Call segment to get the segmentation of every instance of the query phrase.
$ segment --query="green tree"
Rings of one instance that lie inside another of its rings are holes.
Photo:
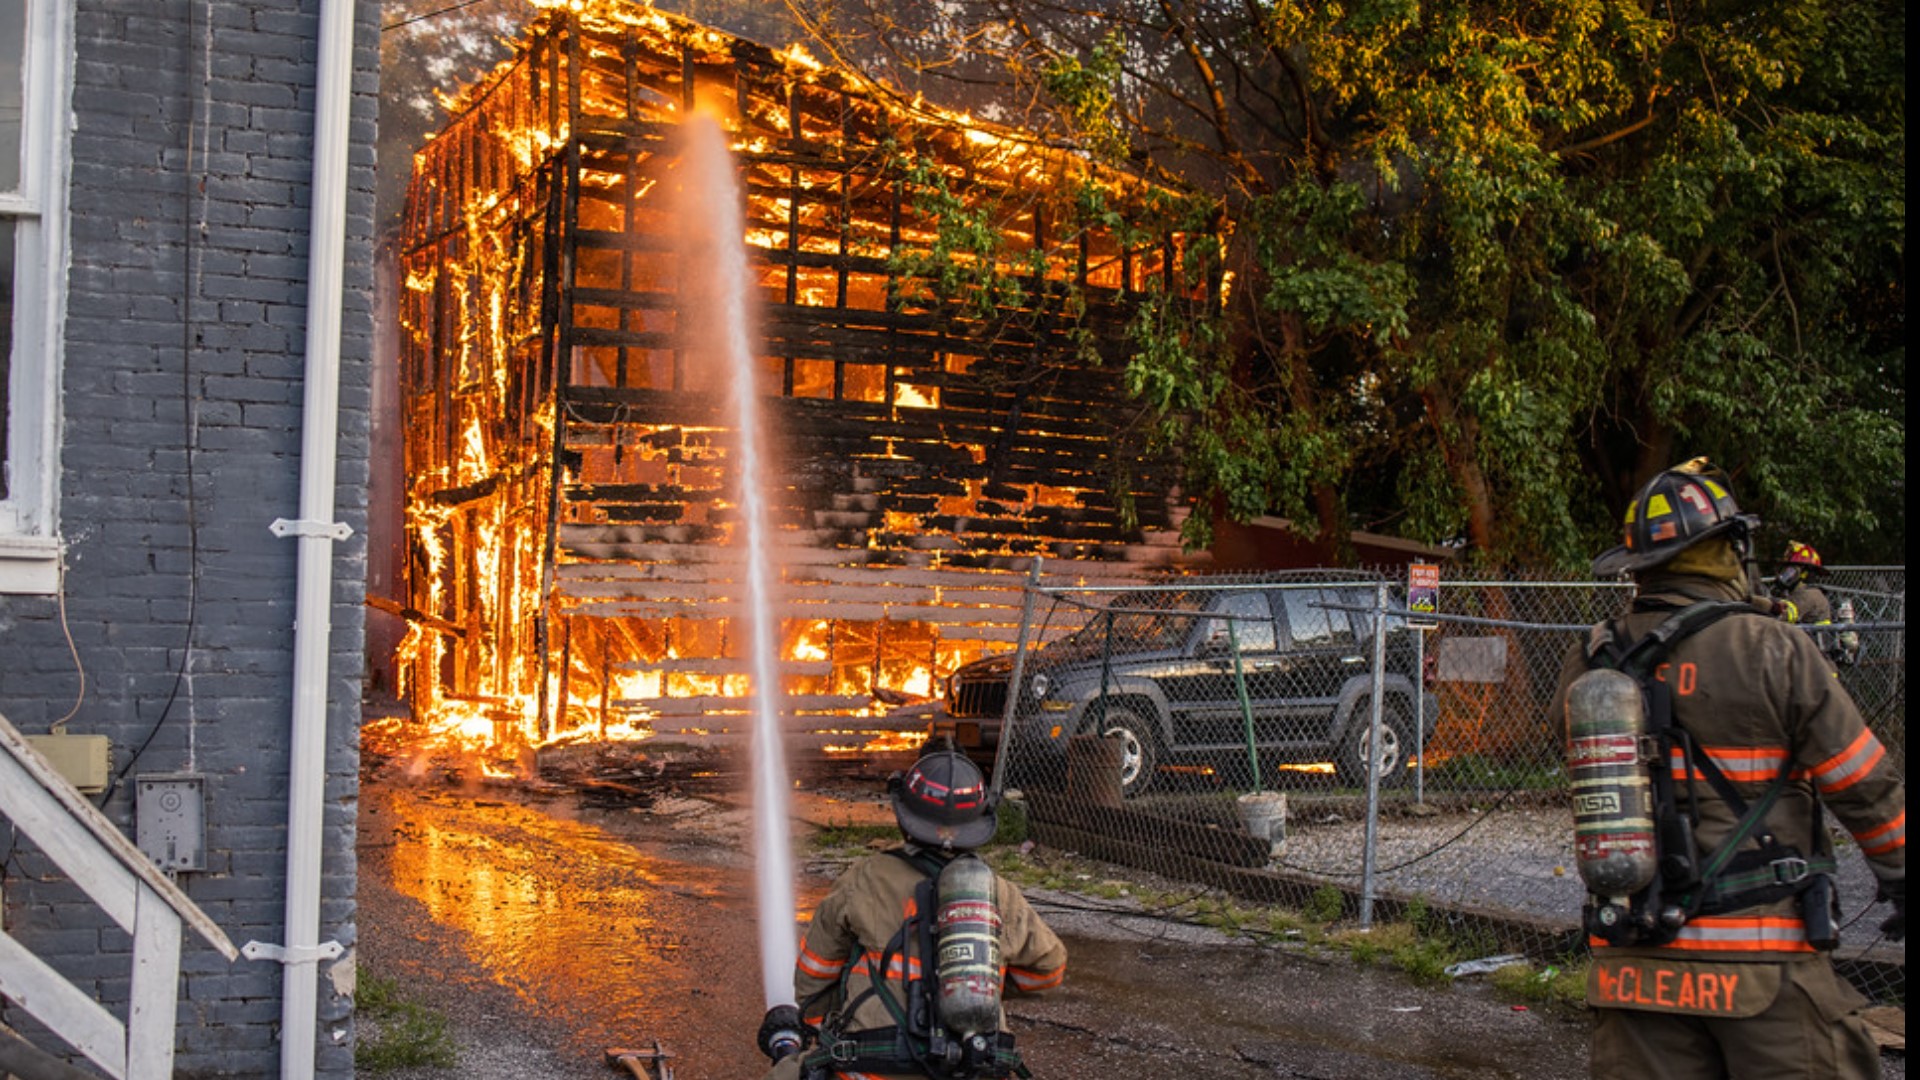
[[[1048,0],[787,0],[832,59],[1050,139],[1066,138],[1169,194],[1140,229],[1183,228],[1182,273],[1165,276],[1131,323],[1127,377],[1161,445],[1179,455],[1200,505],[1236,519],[1274,513],[1317,526],[1329,549],[1356,526],[1435,542],[1463,536],[1481,561],[1579,564],[1617,533],[1617,514],[1641,480],[1672,461],[1704,453],[1732,469],[1744,503],[1840,559],[1894,557],[1904,542],[1904,6],[1887,0],[1692,2],[1397,0],[1111,0],[1094,8]],[[1212,518],[1194,514],[1188,540],[1204,543]]]

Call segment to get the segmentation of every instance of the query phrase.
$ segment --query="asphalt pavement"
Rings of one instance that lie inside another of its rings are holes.
[[[764,1070],[751,1039],[762,1011],[743,808],[725,799],[669,799],[642,810],[592,810],[574,796],[504,787],[464,789],[375,778],[362,789],[358,961],[363,968],[398,980],[405,995],[447,1016],[459,1057],[456,1067],[362,1072],[366,1080],[588,1080],[626,1075],[606,1064],[606,1047],[661,1042],[674,1053],[677,1080],[752,1079]],[[1121,1076],[1233,1080],[1280,1077],[1368,1080],[1481,1077],[1568,1080],[1586,1075],[1584,1019],[1504,1002],[1477,978],[1423,988],[1395,971],[1297,947],[1261,945],[1203,928],[1106,909],[1109,902],[1035,889],[1028,896],[1069,945],[1066,985],[1045,995],[1008,999],[1009,1022],[1030,1065],[1042,1080],[1109,1080]],[[878,798],[813,797],[796,807],[797,828],[886,821]],[[832,881],[834,863],[802,865],[795,914],[807,912]],[[1889,1058],[1889,1076],[1904,1077],[1904,1062]]]

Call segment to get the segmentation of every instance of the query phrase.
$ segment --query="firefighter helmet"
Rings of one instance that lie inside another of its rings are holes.
[[[1819,553],[1808,544],[1792,540],[1788,545],[1782,562],[1790,566],[1798,565],[1808,574],[1825,571]]]
[[[1713,536],[1728,535],[1742,553],[1758,518],[1741,513],[1724,473],[1710,465],[1703,457],[1661,472],[1641,488],[1627,507],[1622,544],[1599,555],[1591,566],[1596,577],[1643,570],[1667,562],[1684,550]]]
[[[890,777],[888,787],[898,826],[909,839],[925,846],[966,852],[985,844],[996,832],[997,821],[993,803],[979,768],[964,756],[954,751],[938,751],[922,756],[907,772]]]

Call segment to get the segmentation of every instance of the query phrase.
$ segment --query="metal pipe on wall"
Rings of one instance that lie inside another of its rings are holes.
[[[287,863],[280,1074],[283,1080],[306,1080],[314,1075],[318,996],[318,961],[336,950],[318,945],[322,866],[333,543],[345,537],[345,528],[334,526],[343,280],[355,0],[321,0],[316,80],[299,519],[289,531],[298,536],[291,749],[289,761]]]

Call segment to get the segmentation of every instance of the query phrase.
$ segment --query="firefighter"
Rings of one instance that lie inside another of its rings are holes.
[[[1780,569],[1769,583],[1771,592],[1783,602],[1785,619],[1790,622],[1811,625],[1830,625],[1833,621],[1832,605],[1824,593],[1812,584],[1813,580],[1824,575],[1825,570],[1818,552],[1809,545],[1799,541],[1791,541],[1787,546]]]
[[[1651,673],[1692,750],[1663,752],[1655,766],[1670,770],[1678,810],[1692,827],[1694,890],[1668,909],[1679,917],[1652,921],[1646,940],[1602,937],[1591,921],[1588,1002],[1597,1015],[1591,1046],[1592,1076],[1603,1078],[1780,1076],[1879,1077],[1878,1048],[1857,1013],[1867,1002],[1837,975],[1827,955],[1837,938],[1831,883],[1834,847],[1821,815],[1823,805],[1855,839],[1893,910],[1879,928],[1893,941],[1904,937],[1904,791],[1902,778],[1814,643],[1752,599],[1743,568],[1756,519],[1740,512],[1724,474],[1697,459],[1659,474],[1636,494],[1625,516],[1625,542],[1595,559],[1595,575],[1633,574],[1637,593],[1624,617],[1595,627],[1587,642],[1570,650],[1553,710],[1564,723],[1568,688],[1615,642],[1636,642],[1703,601],[1740,602],[1746,607],[1679,637]],[[1662,850],[1663,874],[1674,868],[1675,851]],[[1715,766],[1725,787],[1703,781]],[[1701,865],[1713,869],[1705,883],[1697,875]]]
[[[907,772],[889,779],[890,800],[904,844],[853,863],[837,880],[806,929],[795,969],[795,1005],[770,1009],[758,1037],[760,1049],[775,1060],[767,1080],[1006,1075],[1018,1066],[997,1000],[1000,979],[988,979],[987,1023],[1000,1029],[987,1034],[984,1049],[998,1061],[983,1063],[976,1054],[957,1067],[959,1049],[938,1044],[916,1004],[984,990],[978,980],[933,992],[934,966],[928,946],[946,961],[945,937],[936,944],[929,930],[946,892],[922,883],[945,885],[954,862],[965,860],[981,901],[991,896],[994,912],[973,911],[982,930],[998,920],[996,959],[1006,987],[1031,994],[1060,985],[1065,971],[1066,948],[1017,890],[968,854],[995,835],[996,815],[979,768],[958,752],[942,750],[923,755]]]
[[[1827,574],[1818,551],[1804,542],[1790,541],[1784,554],[1781,567],[1768,583],[1770,593],[1781,602],[1781,617],[1803,626],[1828,627],[1836,622],[1835,610],[1826,594],[1812,583]],[[1838,633],[1820,629],[1814,632],[1815,641],[1831,661],[1843,666],[1851,666],[1858,652],[1858,634],[1849,630]],[[1848,603],[1839,621],[1852,622],[1851,607]]]

